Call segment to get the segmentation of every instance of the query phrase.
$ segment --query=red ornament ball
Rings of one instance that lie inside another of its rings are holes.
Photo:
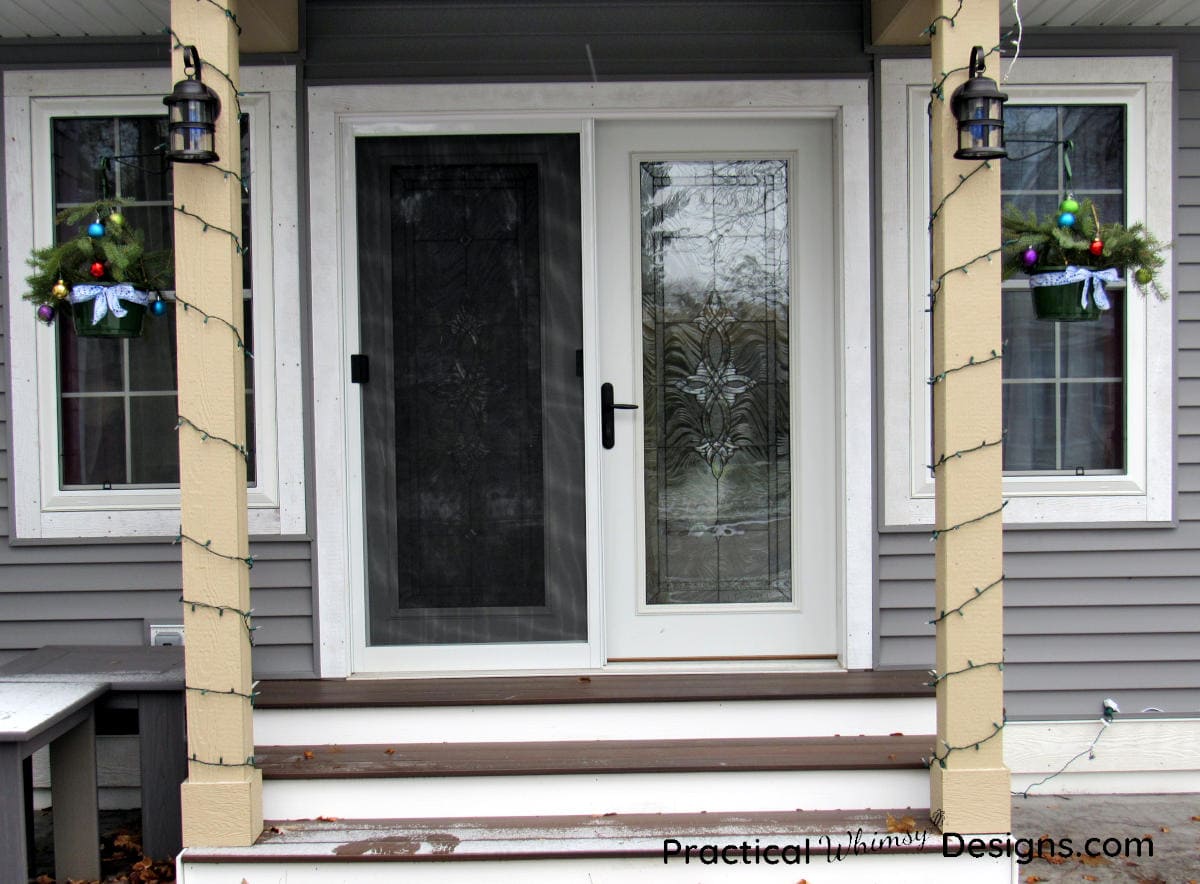
[[[103,262],[93,262],[90,268],[90,273],[94,278],[99,279],[104,276],[105,270]]]
[[[1090,243],[1089,250],[1093,256],[1099,256],[1103,253],[1104,245],[1103,243],[1098,237]]]

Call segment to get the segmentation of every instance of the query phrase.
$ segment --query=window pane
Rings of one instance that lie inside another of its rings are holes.
[[[57,331],[60,348],[60,363],[59,368],[60,388],[63,393],[84,392],[120,392],[123,388],[123,357],[121,340],[91,337],[77,338],[69,320],[58,322]]]
[[[176,338],[175,317],[175,304],[167,299],[167,312],[161,317],[147,318],[142,337],[130,339],[129,344],[130,373],[129,380],[129,390],[136,391],[174,392],[176,388],[175,342]]]
[[[179,472],[178,444],[176,431],[177,415],[177,402],[175,395],[165,396],[130,396],[131,483],[177,485]]]
[[[113,117],[99,118],[77,118],[55,119],[53,125],[54,200],[57,206],[90,202],[101,198],[101,164],[103,159],[116,153],[114,142],[115,133]],[[115,193],[115,178],[111,162],[104,176],[109,194]]]
[[[1025,290],[1011,290],[1003,292],[1002,325],[1002,338],[1006,343],[1003,361],[1003,378],[1053,378],[1055,363],[1055,324],[1041,321],[1036,319],[1030,294]]]
[[[1011,160],[1002,165],[1002,190],[1056,190],[1058,186],[1059,149],[1051,144],[1037,143],[1057,141],[1057,108],[1049,106],[1031,106],[1013,105],[1005,108],[1005,134]]]
[[[1051,383],[1004,384],[1002,405],[1005,436],[1003,466],[1005,471],[1022,471],[1056,469],[1055,385]]]
[[[1123,189],[1125,174],[1124,146],[1125,142],[1124,108],[1120,106],[1071,106],[1063,108],[1062,118],[1063,138],[1072,141],[1074,146],[1071,155],[1074,176],[1073,185],[1080,192],[1092,189]]]
[[[1101,318],[1093,322],[1061,323],[1061,376],[1072,378],[1122,378],[1124,374],[1124,293],[1110,289],[1109,293],[1112,309],[1101,314]]]
[[[1124,469],[1124,406],[1123,383],[1078,383],[1063,384],[1061,388],[1062,434],[1062,467],[1068,471]]]
[[[83,485],[118,485],[126,483],[126,469],[124,398],[119,397],[87,397],[62,399],[62,480],[64,486]]]
[[[119,134],[118,157],[114,172],[117,178],[116,193],[125,198],[138,201],[169,201],[171,194],[171,184],[164,153],[160,148],[167,141],[167,126],[165,117],[127,117],[119,119]]]

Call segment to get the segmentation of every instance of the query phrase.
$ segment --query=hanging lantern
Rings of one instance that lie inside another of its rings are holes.
[[[186,79],[175,84],[172,94],[163,99],[169,111],[169,127],[167,157],[171,162],[208,163],[219,160],[214,148],[214,123],[220,112],[220,101],[215,93],[201,82],[201,64],[194,46],[185,46],[183,50]]]
[[[1004,142],[1004,130],[1003,107],[1008,98],[1007,94],[999,92],[995,81],[981,75],[985,68],[982,46],[977,46],[972,49],[968,80],[954,92],[950,103],[957,120],[959,139],[959,146],[954,155],[957,159],[981,160],[1006,158],[1007,154]]]

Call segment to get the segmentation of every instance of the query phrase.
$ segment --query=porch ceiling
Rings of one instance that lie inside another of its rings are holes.
[[[170,18],[170,0],[106,0],[102,2],[82,3],[77,0],[0,0],[0,39],[93,38],[117,38],[143,36],[162,36]],[[297,52],[299,47],[299,0],[243,0],[238,5],[238,21],[242,28],[241,49],[243,53],[276,53]]]
[[[1024,0],[1019,5],[1022,24],[1027,28],[1071,27],[1200,27],[1200,5],[1194,0]],[[872,41],[878,45],[913,45],[930,42],[920,31],[933,19],[933,0],[871,0]],[[1001,26],[1006,29],[1016,25],[1016,16],[1011,0],[1000,0]]]

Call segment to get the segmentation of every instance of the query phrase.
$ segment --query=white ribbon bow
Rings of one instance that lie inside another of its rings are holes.
[[[1082,267],[1068,266],[1065,271],[1037,274],[1030,277],[1030,286],[1035,287],[1055,286],[1080,282],[1084,283],[1080,307],[1087,309],[1089,296],[1100,310],[1109,310],[1111,306],[1103,282],[1116,282],[1119,278],[1118,269],[1111,268],[1095,271]]]
[[[150,296],[127,283],[120,283],[112,285],[82,284],[73,286],[69,298],[73,305],[91,301],[93,305],[92,325],[98,324],[110,310],[117,319],[125,317],[128,311],[120,305],[121,300],[146,307],[150,301]]]

